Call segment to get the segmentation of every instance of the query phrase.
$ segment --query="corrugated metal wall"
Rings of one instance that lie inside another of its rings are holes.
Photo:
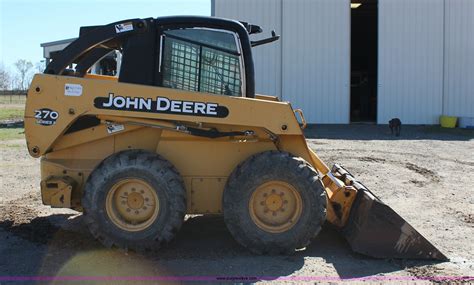
[[[386,124],[391,118],[396,117],[400,118],[404,124],[436,124],[442,111],[443,73],[443,0],[379,0],[379,51],[378,84],[378,114],[377,123]]]
[[[350,0],[283,0],[283,99],[291,102],[293,107],[303,109],[306,119],[310,123],[349,123],[350,67]]]
[[[349,123],[350,42],[350,9],[349,0],[215,0],[213,4],[213,15],[246,21],[262,26],[265,33],[258,38],[270,36],[270,30],[275,29],[281,36],[281,41],[253,49],[256,69],[256,89],[258,93],[276,95],[284,100],[292,102],[293,107],[304,109],[306,120],[310,123]]]
[[[445,0],[445,57],[444,66],[445,70],[444,79],[444,108],[443,113],[447,115],[474,117],[474,0]]]
[[[400,117],[404,124],[438,124],[439,115],[444,114],[456,116],[474,116],[474,0],[379,0],[379,43],[378,98],[377,123],[385,124],[393,117]],[[215,16],[245,20],[263,26],[265,33],[259,37],[267,37],[272,28],[283,36],[279,42],[254,49],[256,72],[257,91],[264,94],[277,95],[292,102],[293,106],[304,110],[307,121],[311,123],[349,123],[350,73],[350,0],[212,0]]]
[[[281,26],[282,12],[281,8],[282,6],[281,0],[216,0],[213,4],[214,13],[216,16],[244,21],[258,25],[262,27],[264,31],[262,34],[250,36],[254,40],[269,37],[274,29],[277,34],[281,34],[282,30]],[[255,66],[256,88],[257,93],[281,97],[281,61],[282,57],[281,50],[281,40],[273,43],[254,48],[253,51]]]

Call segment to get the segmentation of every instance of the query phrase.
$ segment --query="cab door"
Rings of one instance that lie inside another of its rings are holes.
[[[190,28],[172,28],[163,30],[160,36],[160,47],[159,70],[161,86],[169,88],[231,96],[245,96],[244,64],[241,49],[240,42],[236,33],[230,31],[200,27],[194,27]]]

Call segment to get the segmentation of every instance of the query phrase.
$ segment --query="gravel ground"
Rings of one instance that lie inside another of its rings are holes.
[[[112,249],[104,249],[89,233],[83,224],[81,215],[73,211],[53,209],[41,205],[39,190],[39,160],[29,157],[23,140],[0,141],[0,152],[2,160],[0,167],[0,276],[136,276],[178,276],[182,277],[202,276],[229,276],[246,277],[267,276],[270,280],[282,277],[281,281],[298,283],[304,281],[329,283],[347,278],[364,278],[375,282],[390,279],[392,283],[406,284],[408,278],[416,277],[422,283],[437,276],[471,276],[474,282],[474,191],[471,186],[471,178],[474,171],[474,132],[459,130],[448,131],[433,127],[404,127],[400,138],[391,136],[386,126],[353,125],[349,126],[316,126],[307,131],[309,145],[329,164],[337,162],[344,165],[378,196],[395,210],[450,258],[449,262],[373,259],[353,253],[345,241],[333,230],[326,227],[309,247],[290,256],[254,256],[239,247],[229,234],[221,218],[200,216],[188,217],[176,239],[157,254],[144,255]],[[104,283],[116,283],[112,279]]]

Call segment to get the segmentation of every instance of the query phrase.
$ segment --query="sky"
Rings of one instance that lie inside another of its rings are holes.
[[[20,59],[30,60],[34,65],[43,59],[42,49],[39,45],[42,43],[77,37],[81,26],[101,25],[125,19],[154,17],[170,15],[211,15],[211,0],[130,0],[126,1],[120,0],[62,0],[0,0],[0,62],[7,70],[14,71],[13,63]]]

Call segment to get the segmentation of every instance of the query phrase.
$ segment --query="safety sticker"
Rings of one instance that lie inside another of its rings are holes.
[[[65,86],[64,92],[65,96],[81,96],[83,90],[82,85],[78,84],[76,84],[66,83]]]
[[[132,22],[128,22],[126,23],[116,24],[115,27],[116,33],[120,33],[124,32],[131,31],[133,30],[133,26]]]
[[[124,129],[124,125],[120,124],[113,123],[111,122],[107,122],[107,132],[110,134],[125,130]]]

